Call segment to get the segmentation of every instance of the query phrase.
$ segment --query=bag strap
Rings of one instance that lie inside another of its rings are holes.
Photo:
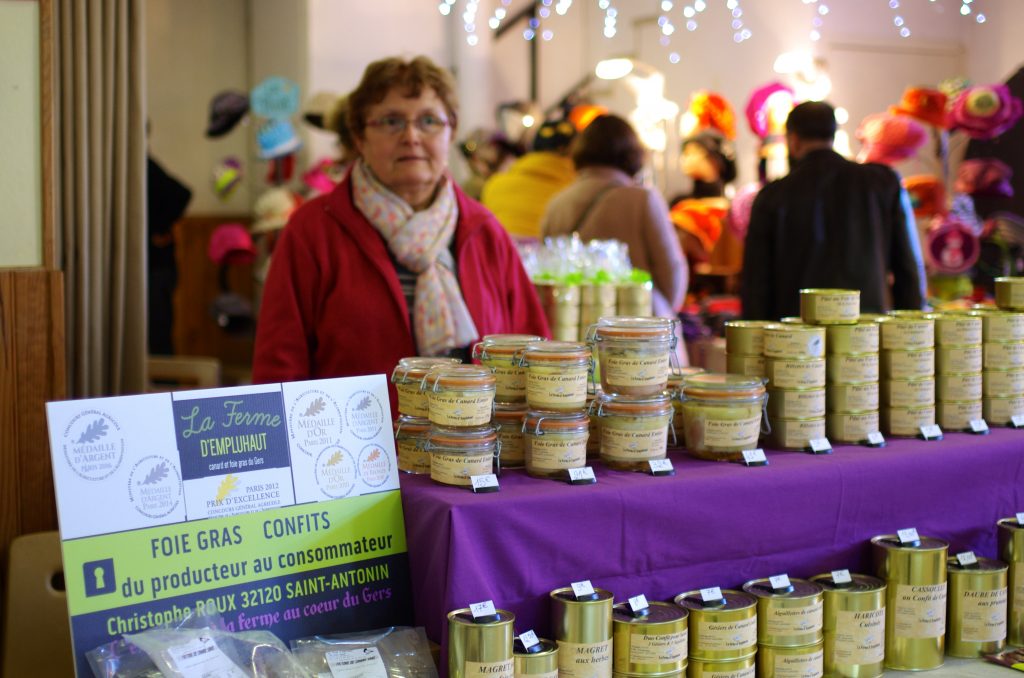
[[[595,195],[587,206],[580,215],[569,233],[576,233],[582,226],[595,207],[605,195],[618,186],[618,184],[610,183],[602,187]]]

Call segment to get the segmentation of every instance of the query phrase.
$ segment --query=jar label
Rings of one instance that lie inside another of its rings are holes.
[[[628,387],[664,385],[667,381],[669,366],[669,354],[667,350],[653,355],[637,355],[633,352],[601,348],[600,365],[604,381],[611,386]]]
[[[991,342],[983,344],[983,365],[985,369],[997,369],[1018,368],[1024,366],[1024,342],[1020,341],[996,343]]]
[[[947,584],[943,583],[929,586],[916,586],[897,583],[896,591],[893,629],[897,638],[934,638],[944,635],[946,628],[946,614]]]
[[[885,618],[885,607],[877,610],[867,611],[837,611],[833,655],[836,664],[851,665],[864,665],[875,664],[884,660]]]
[[[934,321],[928,320],[915,321],[897,320],[892,320],[881,323],[881,348],[886,349],[902,349],[925,348],[934,346]]]
[[[541,409],[548,407],[556,409],[582,409],[586,403],[588,374],[586,368],[552,368],[530,367],[527,377],[527,401],[532,408]]]
[[[704,419],[704,445],[711,447],[732,447],[738,449],[746,449],[755,447],[759,436],[762,418],[760,412],[754,417],[732,420],[721,420],[709,418]]]
[[[572,643],[558,640],[558,650],[559,678],[612,678],[612,639],[596,643]]]
[[[1007,588],[1003,587],[995,590],[964,591],[961,593],[960,610],[961,642],[992,642],[1004,640],[1007,634]]]
[[[961,318],[941,318],[936,321],[936,340],[939,345],[976,345],[982,343],[982,319],[978,317],[965,317]]]
[[[400,383],[396,384],[396,390],[398,398],[398,411],[403,414],[416,417],[424,418],[428,418],[428,402],[427,395],[419,390],[419,382],[413,383]]]
[[[843,395],[836,398],[842,407],[834,407],[834,411],[858,411],[877,410],[879,405],[879,386],[877,381],[863,384],[836,385],[832,387],[834,393]]]
[[[983,392],[982,385],[982,373],[943,377],[940,382],[936,394],[939,400],[957,401],[980,400]]]
[[[631,633],[630,640],[629,662],[636,664],[661,664],[679,662],[687,659],[688,641],[688,633],[687,628],[677,632],[663,634]]]
[[[701,675],[704,678],[755,678],[755,667],[753,666],[730,671],[716,670],[713,668],[714,662],[702,662],[703,668]]]
[[[547,433],[541,436],[531,435],[528,444],[529,451],[526,461],[528,468],[545,471],[579,468],[586,465],[586,454],[587,432],[581,432],[568,435]]]
[[[509,361],[495,361],[491,360],[483,363],[491,368],[496,378],[495,391],[496,399],[503,402],[514,402],[523,400],[526,395],[526,368],[512,366]]]
[[[826,385],[826,369],[825,360],[821,359],[803,361],[793,360],[779,360],[775,361],[770,372],[771,386],[775,388],[799,388],[822,387]]]
[[[823,674],[823,650],[820,649],[810,654],[791,655],[783,654],[784,650],[776,649],[774,660],[774,678],[821,678]]]
[[[430,474],[433,481],[451,485],[470,486],[471,482],[470,476],[492,473],[493,459],[491,453],[471,455],[431,452]]]
[[[514,678],[514,659],[510,659],[498,662],[473,662],[467,660],[464,664],[464,670],[463,674],[464,678]]]
[[[514,464],[521,465],[524,461],[524,444],[522,431],[515,425],[499,427],[498,438],[501,446],[500,459],[503,466]]]
[[[1007,313],[1005,314],[991,314],[983,316],[983,341],[988,342],[1008,342],[1024,340],[1024,313]]]
[[[430,453],[422,448],[416,439],[402,439],[397,441],[398,465],[399,470],[411,473],[423,474],[430,473],[431,466],[430,461]]]
[[[768,634],[775,635],[789,635],[819,632],[823,626],[823,600],[814,600],[811,605],[800,607],[790,607],[784,608],[774,607],[769,610],[766,621],[765,629]]]
[[[625,430],[613,427],[605,422],[601,429],[601,438],[600,453],[602,457],[618,460],[635,461],[642,461],[664,457],[666,453],[668,441],[668,429],[667,425],[651,430]]]
[[[772,329],[764,331],[764,356],[779,358],[819,358],[824,354],[825,340],[824,328],[812,330]]]
[[[1024,370],[988,370],[983,373],[984,381],[983,393],[984,397],[1000,397],[1015,396],[1024,394]]]
[[[480,426],[491,422],[494,398],[494,391],[442,391],[429,393],[429,410],[428,415],[431,422],[444,426]]]
[[[897,379],[901,380],[916,379],[933,376],[935,372],[935,349],[916,351],[889,351],[885,356],[885,364],[886,368],[884,376],[889,379]]]
[[[934,405],[935,399],[935,382],[933,378],[913,381],[901,380],[889,380],[886,385],[888,405],[892,407],[913,407]]]
[[[743,650],[757,646],[757,621],[756,616],[744,619],[732,621],[709,621],[703,620],[698,621],[696,627],[699,647],[693,648],[702,654],[708,651],[724,651]]]

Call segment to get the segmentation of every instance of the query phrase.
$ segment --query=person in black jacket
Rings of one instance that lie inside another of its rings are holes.
[[[741,289],[743,316],[749,319],[771,319],[799,315],[799,290],[803,288],[837,288],[861,290],[861,312],[878,313],[894,309],[922,309],[925,300],[923,258],[910,206],[897,174],[886,165],[853,163],[831,150],[836,127],[833,107],[823,102],[807,102],[794,107],[787,120],[787,143],[791,167],[789,175],[764,187],[754,202],[745,248]]]

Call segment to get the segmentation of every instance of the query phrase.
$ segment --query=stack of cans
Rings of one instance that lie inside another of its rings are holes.
[[[879,431],[879,325],[869,318],[853,324],[835,324],[827,327],[827,433],[831,441],[857,443],[865,441],[871,433]]]
[[[993,311],[982,312],[983,346],[983,416],[990,425],[1004,426],[1010,424],[1015,417],[1024,416],[1024,333],[1024,313],[1009,311]]]
[[[756,377],[765,377],[763,328],[770,323],[766,321],[748,321],[734,320],[725,323],[727,373]]]
[[[880,324],[881,370],[881,421],[883,434],[893,436],[916,436],[921,427],[935,425],[935,314],[909,311],[899,311],[877,319]]]
[[[765,365],[765,373],[768,380],[768,414],[772,429],[772,445],[784,449],[807,449],[811,440],[825,437],[826,392],[825,327],[779,323],[766,325],[763,330]]]
[[[982,418],[982,317],[976,313],[944,313],[935,318],[937,422],[944,430],[964,430],[970,428],[970,421]]]
[[[757,625],[758,630],[757,675],[766,678],[794,676],[822,676],[824,667],[823,606],[823,589],[819,584],[801,579],[790,579],[785,574],[767,579],[751,580],[742,589],[758,598]]]

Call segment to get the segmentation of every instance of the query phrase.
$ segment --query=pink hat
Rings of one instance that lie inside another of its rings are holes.
[[[907,116],[889,113],[877,113],[869,116],[862,121],[856,132],[856,137],[864,143],[860,159],[863,162],[875,162],[889,165],[912,157],[927,140],[927,132],[922,124]]]
[[[955,185],[956,191],[973,195],[993,197],[1010,197],[1014,196],[1014,190],[1010,182],[1014,171],[1003,162],[994,158],[981,158],[963,161],[958,169]]]
[[[227,265],[251,263],[254,259],[256,252],[251,236],[243,224],[237,223],[225,223],[216,227],[211,235],[208,248],[208,256],[216,265],[229,264]]]
[[[925,255],[932,268],[940,274],[953,275],[964,273],[972,267],[980,255],[980,242],[978,237],[968,225],[951,216],[936,216],[926,234]]]
[[[998,84],[972,87],[962,91],[955,101],[950,112],[952,128],[962,130],[973,139],[991,139],[999,136],[1013,127],[1024,114],[1024,106],[1020,98],[1013,96],[1006,85]]]
[[[771,132],[768,103],[770,98],[777,93],[787,93],[792,100],[795,92],[788,86],[776,81],[758,88],[752,93],[745,110],[746,117],[751,130],[757,136],[763,139]]]

